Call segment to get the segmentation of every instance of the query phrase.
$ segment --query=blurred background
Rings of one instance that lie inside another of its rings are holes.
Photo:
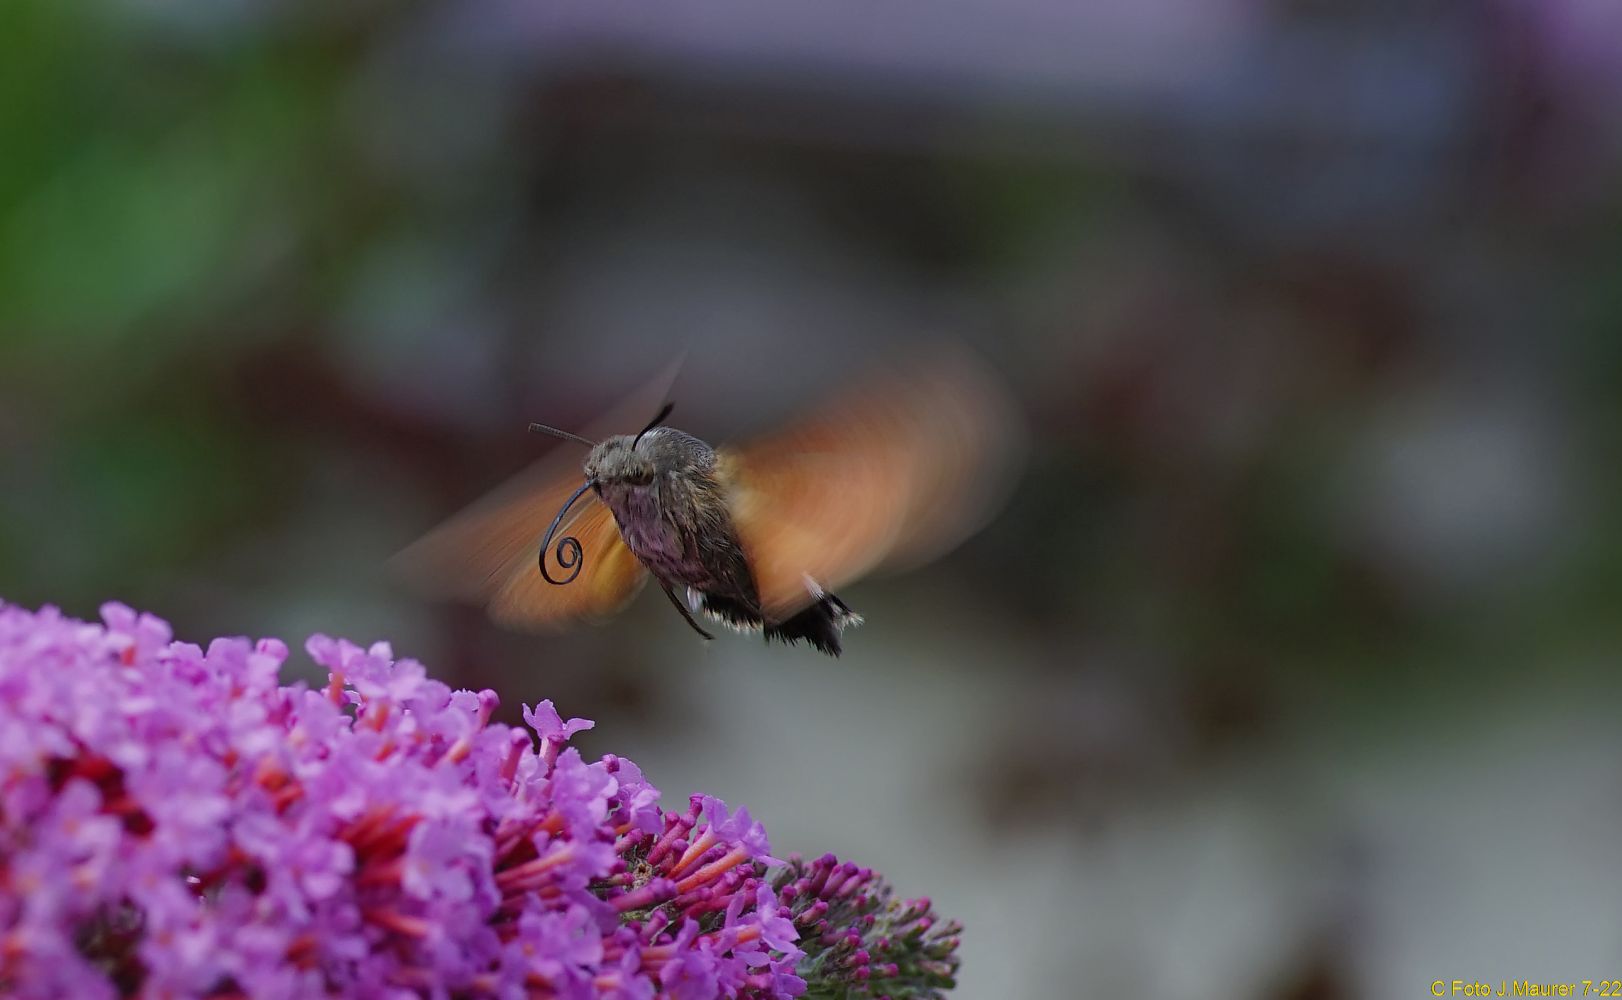
[[[1622,582],[1622,6],[1608,0],[1259,0],[603,3],[490,0],[343,3],[11,0],[0,43],[0,597],[89,616],[110,597],[162,614],[189,640],[224,634],[385,638],[453,684],[499,689],[506,719],[540,697],[598,722],[582,749],[633,756],[673,802],[700,789],[752,808],[783,853],[834,851],[874,866],[967,924],[961,997],[1423,998],[1434,979],[1598,980],[1622,974],[1622,732],[1617,723]],[[1032,430],[1032,457],[1001,518],[933,567],[843,590],[867,619],[839,661],[730,636],[704,646],[653,593],[613,624],[545,638],[498,632],[474,609],[423,604],[383,572],[388,556],[558,443],[523,432],[529,420],[580,427],[685,349],[676,424],[719,444],[760,432],[880,358],[924,355],[946,338],[977,345],[1015,390]]]

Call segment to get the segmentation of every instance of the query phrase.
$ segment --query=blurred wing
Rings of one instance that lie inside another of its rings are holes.
[[[533,544],[521,552],[499,588],[489,596],[488,610],[493,620],[509,627],[537,628],[574,620],[602,620],[621,610],[638,592],[648,576],[643,566],[625,544],[610,510],[588,492],[578,503],[585,508],[558,530],[556,538],[573,536],[581,543],[581,570],[578,576],[563,585],[544,580],[538,568],[539,547]],[[566,579],[575,570],[558,567],[555,553],[547,553],[548,570],[555,579]]]
[[[390,565],[416,590],[428,597],[487,605],[492,618],[504,625],[535,629],[557,628],[576,620],[601,620],[620,610],[636,594],[646,574],[620,536],[611,512],[589,492],[580,499],[556,537],[577,536],[583,550],[580,575],[567,584],[553,585],[540,576],[540,540],[561,506],[583,482],[583,446],[562,443],[553,451],[395,556]],[[584,431],[593,440],[641,428],[665,400],[676,371],[674,364]],[[548,570],[558,580],[575,571],[560,569],[549,552]]]
[[[984,366],[965,354],[953,353],[851,391],[781,434],[742,448],[723,450],[719,458],[735,526],[754,573],[767,619],[780,621],[812,601],[805,577],[830,590],[877,569],[920,564],[954,546],[980,524],[1007,493],[1024,448],[1011,400]]]

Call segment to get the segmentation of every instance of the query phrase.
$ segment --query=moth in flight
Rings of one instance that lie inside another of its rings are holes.
[[[532,427],[590,448],[578,471],[564,471],[547,458],[446,523],[396,557],[408,577],[435,596],[481,603],[498,624],[543,630],[581,620],[603,620],[621,610],[652,577],[692,628],[711,639],[693,615],[790,644],[803,640],[826,654],[839,656],[843,630],[862,620],[834,591],[873,571],[918,565],[963,540],[1007,493],[1023,447],[1011,400],[988,370],[965,354],[948,351],[934,360],[870,379],[773,435],[741,446],[717,448],[665,424],[669,403],[638,434],[615,433],[597,440],[538,424]],[[616,430],[630,424],[621,406]]]

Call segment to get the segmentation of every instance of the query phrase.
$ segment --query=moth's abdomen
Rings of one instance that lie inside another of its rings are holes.
[[[733,593],[753,607],[756,603],[753,586],[721,507],[724,520],[717,522],[692,490],[667,485],[665,489],[633,488],[613,496],[611,504],[625,544],[650,571],[663,582],[680,588]]]

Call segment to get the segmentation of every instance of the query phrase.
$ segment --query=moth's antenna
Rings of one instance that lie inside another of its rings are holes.
[[[596,443],[575,434],[548,425],[531,422],[528,428],[530,432],[542,432],[560,438],[586,445],[588,447],[595,447]]]
[[[665,404],[658,414],[636,437],[633,441],[633,449],[638,444],[642,436],[660,425],[670,414],[673,410],[674,405],[673,401]]]

